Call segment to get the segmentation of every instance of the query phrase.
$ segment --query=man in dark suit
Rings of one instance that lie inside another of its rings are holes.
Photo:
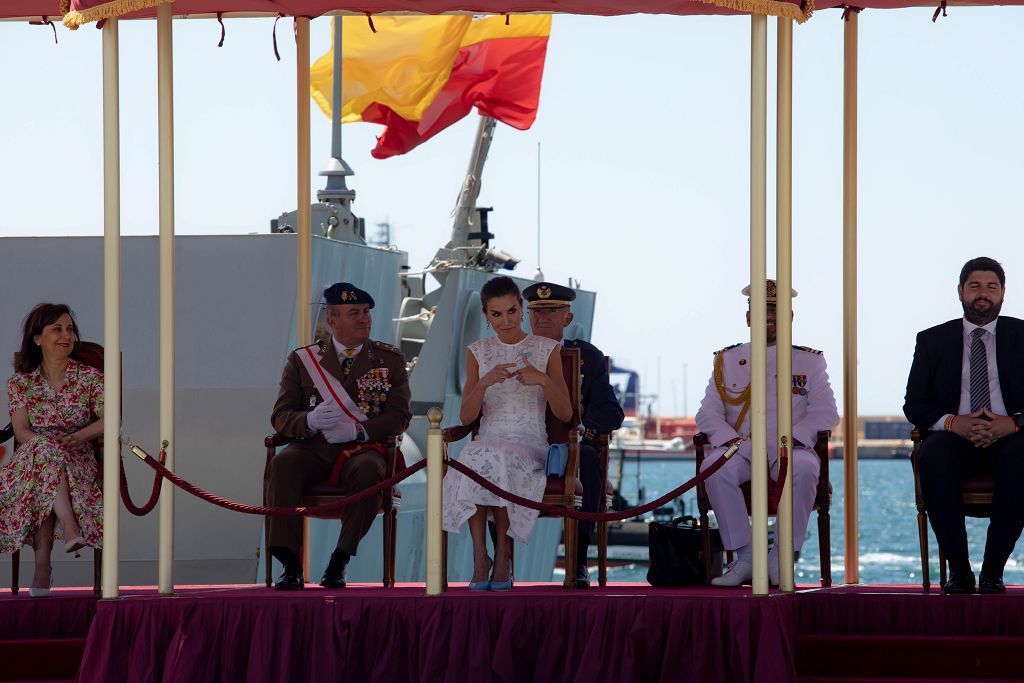
[[[323,291],[327,307],[327,323],[333,334],[312,345],[293,350],[286,361],[271,421],[275,431],[296,440],[272,459],[267,495],[270,506],[294,507],[301,505],[303,487],[335,477],[346,495],[352,495],[385,479],[384,443],[388,437],[403,433],[410,421],[410,392],[404,356],[395,346],[370,339],[372,296],[348,283],[338,283]],[[342,530],[320,584],[328,589],[345,587],[347,565],[381,507],[381,494],[342,509]],[[269,552],[285,567],[282,577],[274,586],[280,590],[300,590],[304,584],[300,552],[303,519],[295,517],[273,517],[270,526]]]
[[[597,512],[601,497],[605,494],[605,483],[601,474],[601,465],[594,443],[599,435],[608,434],[620,427],[625,416],[611,385],[605,356],[597,347],[584,340],[567,340],[563,337],[565,329],[573,320],[570,306],[576,295],[574,289],[551,283],[541,282],[523,289],[523,296],[528,303],[531,327],[534,334],[561,342],[564,347],[580,349],[582,384],[581,394],[582,406],[583,440],[580,450],[580,478],[583,488],[582,510]],[[587,553],[595,526],[595,522],[579,522],[576,564],[576,588],[588,588],[590,582],[587,564]],[[566,558],[567,572],[569,565],[570,558]]]
[[[942,586],[945,593],[974,593],[975,577],[970,564],[962,498],[962,481],[979,473],[989,472],[996,483],[979,586],[981,593],[1005,593],[1002,571],[1024,526],[1024,435],[1020,434],[1024,404],[1024,320],[999,315],[1004,298],[1005,274],[999,262],[982,256],[968,261],[961,270],[958,291],[965,316],[919,332],[907,387],[904,411],[908,419],[927,434],[921,446],[919,472],[924,502],[940,547],[951,563],[950,579]]]

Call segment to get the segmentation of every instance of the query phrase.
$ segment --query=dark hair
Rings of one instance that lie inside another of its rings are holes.
[[[492,299],[513,294],[521,305],[523,300],[519,289],[515,282],[510,278],[506,276],[499,276],[491,279],[486,282],[481,289],[480,295],[482,308],[486,314],[488,302]]]
[[[72,319],[72,328],[76,336],[76,347],[80,334],[79,329],[73,313],[69,307],[64,304],[43,303],[35,306],[25,319],[23,325],[23,338],[20,352],[15,354],[14,363],[15,372],[24,373],[33,372],[42,362],[42,352],[40,346],[35,343],[34,337],[41,334],[45,327],[54,323],[63,315],[67,314]]]
[[[960,274],[959,284],[962,288],[972,272],[979,271],[990,271],[995,273],[1000,283],[1000,287],[1005,287],[1005,273],[1000,263],[993,259],[988,257],[978,257],[968,261],[963,267]]]

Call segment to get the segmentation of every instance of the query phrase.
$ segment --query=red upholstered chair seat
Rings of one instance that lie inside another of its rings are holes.
[[[396,486],[391,489],[391,494],[383,497],[380,512],[383,516],[383,577],[382,582],[385,588],[394,587],[397,529],[397,515],[401,500],[400,489]],[[302,507],[312,507],[337,502],[346,497],[342,488],[330,485],[326,480],[303,487]],[[264,444],[267,453],[264,475],[264,501],[265,505],[272,459],[276,456],[277,449],[291,443],[291,439],[280,434],[275,434],[265,437]],[[398,437],[392,436],[387,439],[385,451],[385,477],[389,478],[395,475],[397,465]],[[270,588],[272,581],[272,557],[268,552],[265,559],[266,586]],[[270,546],[268,517],[264,525],[264,542],[266,547]],[[304,524],[303,537],[303,546],[307,542],[308,526]],[[326,516],[317,516],[321,519],[339,519],[340,514]],[[309,568],[305,567],[307,575]]]
[[[564,494],[565,484],[565,479],[562,477],[552,476],[548,476],[544,493],[545,496],[549,495],[558,496]],[[583,487],[581,482],[577,479],[575,482],[575,496],[583,496]]]
[[[977,494],[983,494],[990,497],[994,489],[994,479],[989,475],[980,475],[965,481],[962,488],[964,495]]]
[[[345,497],[343,488],[331,485],[325,481],[306,486],[303,490],[303,498],[331,498],[332,500]],[[398,486],[392,488],[392,498],[401,500],[401,490]]]

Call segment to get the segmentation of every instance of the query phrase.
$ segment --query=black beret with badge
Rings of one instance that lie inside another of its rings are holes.
[[[343,305],[347,304],[360,305],[368,305],[371,310],[375,306],[374,301],[370,294],[350,283],[344,282],[336,283],[324,290],[323,293],[326,305]]]
[[[569,306],[576,296],[576,292],[571,288],[549,282],[539,282],[524,289],[522,293],[527,302],[530,309],[545,308],[557,308]]]

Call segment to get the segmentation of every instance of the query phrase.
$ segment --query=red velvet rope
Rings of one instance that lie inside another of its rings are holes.
[[[582,511],[561,506],[545,504],[522,497],[502,489],[475,471],[456,460],[449,460],[448,465],[466,476],[490,492],[512,503],[535,510],[547,515],[565,517],[581,521],[593,521],[598,522],[623,520],[647,513],[671,501],[706,480],[721,468],[728,459],[720,458],[709,467],[675,489],[656,499],[641,506],[620,511],[603,513]],[[780,475],[785,476],[785,460],[780,465]]]
[[[157,479],[154,483],[154,491],[158,492],[160,478],[165,478],[179,488],[203,500],[223,508],[238,512],[265,516],[310,517],[330,516],[339,512],[342,508],[362,501],[402,481],[426,466],[426,459],[421,460],[390,478],[336,502],[317,506],[297,508],[247,505],[216,496],[184,480],[140,448],[145,455],[143,461],[157,472]],[[457,460],[449,460],[448,465],[466,476],[490,492],[512,503],[536,510],[547,515],[571,518],[581,521],[618,521],[644,514],[658,508],[705,481],[726,463],[727,458],[719,458],[709,467],[675,489],[646,504],[625,510],[605,513],[583,511],[556,505],[550,505],[527,499],[502,489],[478,473]],[[780,457],[779,480],[784,480],[788,466],[788,457],[784,451]],[[781,486],[773,497],[776,507],[781,493]]]
[[[422,460],[398,473],[391,478],[378,483],[353,495],[332,503],[308,507],[294,507],[252,506],[217,496],[202,489],[181,478],[139,447],[139,451],[145,454],[144,462],[177,487],[205,501],[226,509],[247,514],[283,517],[325,517],[336,516],[342,508],[363,501],[400,482],[426,466],[426,459]]]
[[[136,516],[143,516],[152,511],[158,502],[163,477],[158,471],[155,476],[149,500],[142,506],[137,506],[131,498],[124,466],[124,462],[122,457],[120,464],[120,492],[123,503],[128,512]],[[162,448],[160,455],[160,461],[162,464],[165,460],[165,452]]]

